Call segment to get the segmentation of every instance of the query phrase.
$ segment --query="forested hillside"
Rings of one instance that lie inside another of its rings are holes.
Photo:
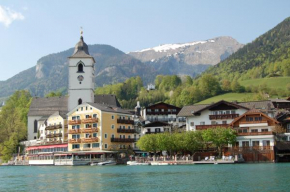
[[[212,74],[220,80],[225,79],[230,80],[237,79],[241,80],[261,78],[267,77],[284,76],[290,76],[290,17],[289,17],[275,27],[259,37],[252,42],[246,45],[233,54],[225,60],[213,67],[207,70],[206,73]]]

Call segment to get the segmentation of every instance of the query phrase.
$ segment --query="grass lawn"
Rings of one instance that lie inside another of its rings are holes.
[[[246,87],[251,85],[255,86],[265,84],[267,84],[268,87],[273,88],[280,88],[285,90],[287,89],[286,85],[290,83],[290,77],[270,77],[272,78],[267,78],[255,79],[240,81],[240,83],[241,85]]]
[[[216,102],[222,100],[228,101],[232,101],[236,100],[239,101],[243,101],[244,98],[249,97],[254,95],[254,93],[228,93],[224,94],[212,97],[208,99],[202,101],[197,104],[211,104],[212,102]]]

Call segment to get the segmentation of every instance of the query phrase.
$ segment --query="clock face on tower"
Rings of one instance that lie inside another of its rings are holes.
[[[83,81],[84,77],[81,75],[80,75],[76,78],[80,81]]]

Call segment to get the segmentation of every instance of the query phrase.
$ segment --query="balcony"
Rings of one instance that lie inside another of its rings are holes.
[[[133,120],[125,119],[117,119],[117,123],[122,124],[132,124],[133,126],[134,122]]]
[[[166,111],[146,111],[146,115],[161,115],[176,114],[177,116],[178,112],[179,111],[173,111],[175,112],[171,111],[170,112]]]
[[[69,138],[68,143],[72,144],[77,143],[81,143],[81,139],[70,139]]]
[[[52,125],[48,126],[44,129],[47,130],[51,130],[58,129],[62,128],[62,125]]]
[[[127,138],[111,138],[111,142],[126,142],[130,143],[135,142],[135,139],[129,138],[131,139]]]
[[[60,140],[58,141],[47,141],[46,144],[60,144],[64,143]]]
[[[217,124],[213,125],[196,125],[196,130],[205,130],[210,128],[214,128],[221,127],[225,128],[229,127],[229,124]]]
[[[54,134],[48,134],[47,133],[46,138],[53,138],[54,136]]]
[[[54,137],[62,137],[62,133],[56,133],[55,132]]]
[[[234,119],[240,116],[238,115],[240,114],[223,114],[219,115],[209,115],[209,119],[211,120],[215,120],[230,119]]]
[[[83,143],[87,143],[98,142],[98,138],[96,137],[92,137],[94,138],[83,138],[81,142]]]
[[[268,121],[242,121],[239,123],[239,127],[257,127],[264,126],[268,126]]]
[[[77,120],[69,120],[69,125],[72,125],[81,124],[81,120],[79,119]]]
[[[136,133],[136,130],[134,129],[124,129],[118,128],[117,131],[117,133]]]
[[[68,133],[71,134],[76,134],[81,133],[81,130],[79,129],[72,129],[68,130]]]
[[[269,131],[267,132],[249,132],[237,133],[238,136],[248,136],[263,135],[274,135],[274,132]]]
[[[97,123],[98,122],[98,118],[96,118],[92,117],[94,118],[90,117],[82,120],[80,121],[83,123]]]
[[[83,128],[81,129],[81,133],[91,133],[98,132],[98,128],[93,128],[89,127],[91,128]]]

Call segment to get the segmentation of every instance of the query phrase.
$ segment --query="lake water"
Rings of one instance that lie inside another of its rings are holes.
[[[290,164],[246,164],[218,165],[187,165],[165,166],[82,166],[75,167],[66,166],[0,166],[0,191],[82,191],[109,191],[113,192],[124,191],[214,191],[290,191]]]

